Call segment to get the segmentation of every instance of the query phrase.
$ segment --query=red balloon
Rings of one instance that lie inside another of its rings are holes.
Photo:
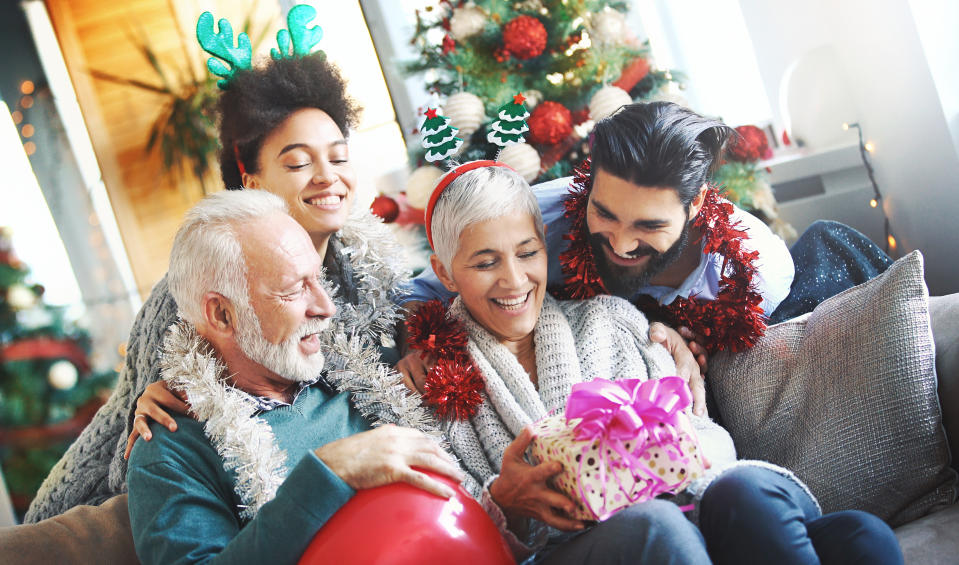
[[[432,477],[454,488],[455,495],[447,500],[405,483],[397,483],[360,491],[331,518],[317,533],[299,561],[299,565],[315,565],[331,563],[356,563],[384,565],[417,565],[425,563],[482,564],[496,565],[515,564],[510,550],[495,525],[480,505],[462,486],[447,477],[423,470]]]

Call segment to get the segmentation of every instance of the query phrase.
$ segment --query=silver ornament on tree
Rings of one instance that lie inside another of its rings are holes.
[[[533,147],[526,143],[511,143],[499,152],[497,160],[511,167],[528,182],[532,182],[538,175],[541,164],[541,159],[537,151]]]
[[[489,19],[484,11],[471,2],[454,10],[449,22],[450,26],[449,32],[453,39],[460,41],[464,40],[477,34],[482,31]]]
[[[544,98],[543,94],[539,90],[531,89],[522,93],[525,98],[525,105],[531,112]]]
[[[589,103],[589,108],[590,118],[594,121],[598,121],[612,114],[622,106],[628,104],[632,103],[632,99],[628,92],[616,86],[610,85],[606,85],[594,94]]]
[[[431,165],[427,165],[418,168],[412,172],[407,181],[406,188],[407,203],[414,208],[425,209],[427,205],[433,189],[438,179],[443,175],[443,171],[439,168]]]
[[[444,115],[450,118],[450,125],[459,130],[457,135],[466,140],[478,129],[485,119],[485,111],[483,101],[474,94],[463,91],[450,96],[443,106]]]
[[[77,384],[78,378],[78,372],[76,367],[72,362],[65,360],[58,360],[49,367],[47,378],[50,385],[57,390],[70,390]]]
[[[630,32],[626,23],[624,14],[616,10],[606,7],[601,11],[591,16],[589,20],[589,25],[590,35],[592,39],[601,44],[610,45],[620,44],[626,42],[630,37]]]

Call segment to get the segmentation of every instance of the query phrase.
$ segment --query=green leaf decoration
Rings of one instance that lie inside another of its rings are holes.
[[[201,14],[197,22],[196,34],[199,43],[204,51],[214,56],[207,60],[207,66],[211,73],[222,78],[216,83],[222,90],[227,88],[236,71],[250,69],[252,64],[252,48],[249,38],[246,33],[240,33],[237,37],[237,42],[234,46],[233,31],[228,19],[220,19],[218,23],[219,31],[214,31],[214,19],[212,14],[208,11]]]
[[[316,11],[311,5],[299,4],[290,9],[287,16],[288,29],[282,29],[277,32],[277,42],[278,48],[271,49],[271,57],[276,60],[283,58],[303,57],[309,55],[314,47],[323,38],[323,29],[318,25],[308,27],[309,23],[316,17]]]

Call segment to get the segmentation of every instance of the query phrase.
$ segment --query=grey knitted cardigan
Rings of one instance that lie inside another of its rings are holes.
[[[77,505],[97,505],[125,491],[126,461],[123,456],[130,431],[135,403],[146,387],[160,378],[158,358],[167,329],[178,320],[177,309],[164,277],[156,286],[136,317],[128,342],[125,364],[112,395],[46,478],[25,517],[25,522],[34,522],[60,514]],[[326,335],[330,340],[335,334],[356,336],[369,345],[391,345],[394,326],[401,317],[396,303],[409,274],[402,259],[403,252],[387,228],[366,209],[352,211],[346,225],[330,239],[324,265],[332,285],[332,297],[338,311],[331,330]]]
[[[563,411],[572,385],[599,377],[615,380],[628,378],[653,379],[675,374],[674,361],[664,347],[648,341],[649,324],[644,315],[627,301],[617,297],[604,295],[581,301],[558,301],[547,295],[535,327],[534,346],[537,365],[538,387],[534,387],[528,375],[514,355],[471,317],[458,297],[451,306],[451,314],[463,322],[469,335],[468,350],[484,379],[483,403],[471,420],[448,423],[446,431],[453,451],[469,475],[464,485],[479,501],[497,525],[516,555],[522,557],[542,546],[552,531],[541,523],[530,520],[528,537],[520,540],[507,526],[505,516],[489,494],[488,487],[498,475],[505,449],[525,427],[549,414]],[[764,467],[791,478],[815,500],[808,488],[788,470],[762,461],[737,461],[732,439],[727,431],[708,418],[694,415],[690,418],[712,467],[676,500],[684,503],[699,500],[709,483],[725,470],[743,465]],[[696,521],[696,511],[689,517]]]

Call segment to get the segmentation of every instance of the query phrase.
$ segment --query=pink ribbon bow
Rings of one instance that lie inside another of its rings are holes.
[[[632,494],[621,483],[617,474],[616,480],[622,492],[631,503],[653,497],[675,486],[667,484],[642,461],[641,457],[650,446],[665,447],[671,459],[684,458],[680,450],[679,415],[691,402],[691,395],[685,382],[679,377],[671,376],[656,380],[626,379],[614,382],[599,378],[572,386],[564,415],[568,421],[582,419],[574,428],[575,438],[580,441],[599,441],[600,479],[603,486],[603,499],[606,499],[606,470],[609,463],[616,468],[628,467],[633,477],[645,477],[645,487]],[[584,494],[582,485],[579,479],[580,498],[601,521],[610,516],[613,511],[592,508]],[[619,455],[618,460],[607,461],[607,450]],[[629,450],[625,447],[625,442],[635,442]],[[582,476],[582,458],[578,475]]]

